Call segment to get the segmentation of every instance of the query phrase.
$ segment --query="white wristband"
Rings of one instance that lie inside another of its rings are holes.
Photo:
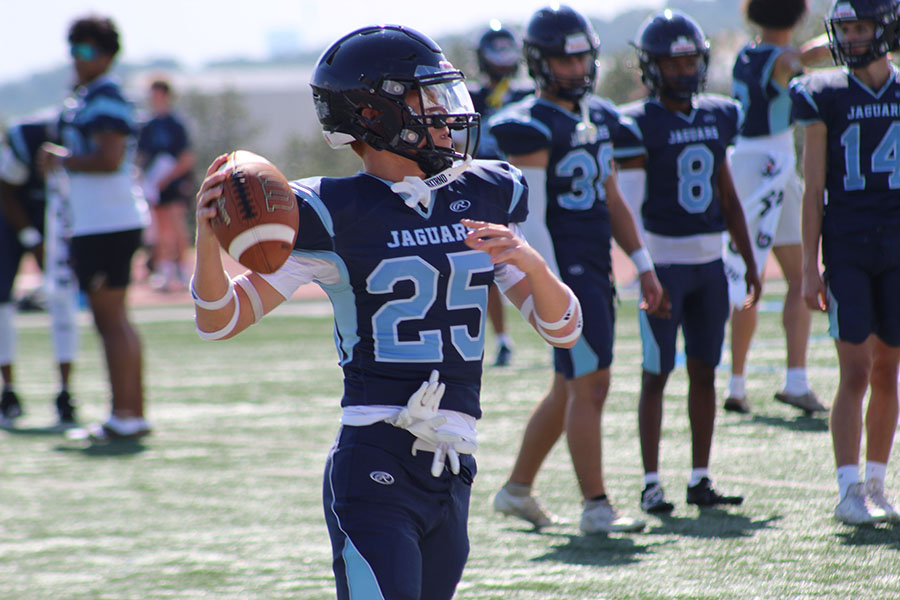
[[[192,276],[190,283],[190,290],[194,303],[199,307],[205,310],[217,310],[226,306],[234,298],[236,302],[236,295],[233,282],[230,278],[228,281],[228,289],[222,297],[214,301],[208,301],[201,298],[197,292],[194,285],[194,277]]]
[[[565,326],[576,314],[578,305],[578,301],[571,289],[566,288],[569,294],[570,302],[563,316],[555,322],[547,322],[541,319],[536,310],[534,313],[534,317],[537,324],[542,328],[548,330],[556,330]]]
[[[33,226],[29,226],[22,229],[18,232],[18,239],[20,243],[24,248],[29,249],[33,248],[40,244],[43,240],[41,233]]]
[[[254,316],[254,324],[259,322],[264,315],[264,310],[261,298],[255,286],[244,273],[234,279],[234,283],[241,287],[247,296]]]
[[[234,293],[235,305],[233,314],[228,324],[227,324],[221,329],[216,331],[208,332],[201,330],[198,325],[196,329],[200,338],[207,340],[218,340],[223,338],[232,332],[236,326],[240,315],[240,304],[236,293]]]
[[[653,270],[653,264],[650,256],[646,248],[642,247],[629,255],[636,268],[639,275]]]

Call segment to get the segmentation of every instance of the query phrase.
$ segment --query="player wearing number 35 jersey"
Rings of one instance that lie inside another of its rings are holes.
[[[488,288],[494,282],[549,344],[571,347],[581,333],[581,317],[578,299],[516,233],[514,223],[527,218],[527,191],[521,173],[504,162],[471,160],[473,149],[465,140],[479,125],[461,74],[450,65],[434,42],[415,30],[393,25],[362,28],[343,37],[324,52],[311,78],[317,114],[330,145],[349,145],[362,159],[364,171],[352,177],[302,179],[292,184],[300,209],[300,226],[293,253],[285,265],[269,276],[250,272],[231,281],[223,270],[217,242],[209,224],[225,173],[217,173],[225,158],[214,160],[198,195],[197,267],[192,285],[201,337],[220,340],[242,331],[286,299],[302,284],[314,281],[328,293],[334,309],[335,339],[344,376],[341,428],[326,465],[323,498],[338,599],[450,600],[459,581],[468,555],[467,521],[470,491],[475,474],[476,420],[482,415],[479,399]],[[454,149],[451,129],[465,145]]]

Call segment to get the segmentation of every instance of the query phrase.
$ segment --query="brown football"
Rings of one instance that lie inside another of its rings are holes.
[[[232,152],[219,170],[230,172],[223,186],[224,192],[216,204],[218,214],[210,223],[219,242],[229,255],[246,267],[258,273],[272,273],[282,266],[291,254],[299,226],[299,209],[293,192],[285,176],[267,159],[248,151],[239,150]]]

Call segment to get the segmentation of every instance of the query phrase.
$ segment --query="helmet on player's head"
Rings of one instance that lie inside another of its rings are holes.
[[[641,69],[642,80],[652,94],[682,101],[689,101],[693,95],[703,89],[706,81],[709,61],[709,43],[699,25],[690,16],[675,10],[666,9],[652,15],[644,21],[639,30],[634,46],[636,47]],[[659,59],[680,57],[681,56],[697,56],[697,69],[696,74],[669,79],[663,77],[658,64]]]
[[[597,72],[597,58],[600,47],[600,41],[590,22],[578,12],[566,5],[553,6],[540,9],[531,18],[527,26],[523,44],[529,74],[541,88],[560,98],[576,102],[587,93],[592,92]],[[576,79],[559,77],[554,74],[547,60],[551,57],[563,57],[586,53],[590,55],[590,65],[585,76]]]
[[[520,43],[512,31],[501,26],[499,22],[492,20],[491,27],[480,38],[476,53],[480,71],[488,76],[492,81],[496,82],[508,77],[512,77],[517,71],[520,58]]]
[[[826,21],[826,31],[828,35],[831,52],[836,64],[845,64],[851,67],[863,67],[892,51],[900,47],[900,3],[896,0],[836,0],[833,4]],[[856,41],[843,41],[840,27],[841,23],[858,21],[871,20],[874,24],[875,30],[872,39]]]
[[[319,59],[310,81],[317,115],[329,144],[336,148],[357,140],[380,150],[386,150],[416,162],[426,175],[431,176],[453,165],[455,161],[474,154],[480,121],[464,83],[464,75],[447,61],[439,47],[430,38],[410,28],[393,25],[363,27],[343,37],[329,47]],[[429,129],[444,127],[465,132],[465,147],[459,152],[435,144]]]

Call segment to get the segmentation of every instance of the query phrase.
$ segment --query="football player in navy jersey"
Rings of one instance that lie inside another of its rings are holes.
[[[480,114],[482,123],[503,106],[526,96],[534,90],[518,86],[514,81],[518,68],[521,55],[519,40],[511,30],[502,26],[498,20],[492,20],[489,29],[481,36],[476,50],[478,65],[483,81],[469,88],[475,111]],[[512,356],[512,342],[505,329],[504,311],[499,291],[496,286],[490,286],[488,303],[488,316],[497,337],[497,352],[494,366],[508,366]],[[482,127],[476,157],[483,159],[504,159],[495,141],[486,127]]]
[[[840,498],[834,512],[835,519],[848,524],[865,524],[885,520],[898,520],[898,514],[884,495],[884,478],[898,420],[898,366],[900,359],[900,242],[900,99],[900,74],[886,55],[900,46],[900,7],[896,0],[840,0],[832,5],[826,27],[835,61],[844,67],[816,72],[797,80],[791,88],[795,120],[804,126],[803,257],[803,296],[809,308],[827,311],[839,361],[840,376],[830,419]],[[865,481],[860,483],[859,464],[862,426],[862,404],[868,388],[871,392],[866,415],[866,458]],[[824,277],[819,272],[819,241],[825,268]]]
[[[770,249],[779,263],[787,285],[782,316],[787,351],[785,384],[774,398],[809,413],[826,410],[810,388],[806,372],[806,352],[812,317],[801,296],[802,264],[800,240],[800,206],[801,184],[797,173],[788,82],[807,65],[814,65],[828,59],[830,55],[824,34],[797,49],[790,45],[795,28],[807,11],[807,0],[744,0],[744,10],[748,20],[759,28],[759,35],[740,50],[733,67],[733,96],[742,103],[744,119],[733,150],[728,156],[735,187],[741,200],[761,279]],[[724,409],[745,414],[751,411],[746,392],[746,361],[757,320],[756,307],[742,308],[745,295],[744,262],[730,243],[725,250],[726,273],[732,303],[731,340],[732,372]]]
[[[22,407],[14,388],[15,331],[13,319],[16,309],[12,296],[13,286],[24,254],[30,251],[45,273],[44,289],[51,318],[51,333],[61,386],[55,402],[60,425],[72,425],[75,420],[75,406],[68,389],[73,362],[78,346],[78,329],[75,319],[77,311],[77,287],[68,262],[68,235],[59,176],[55,176],[49,184],[37,168],[36,157],[42,144],[56,139],[55,118],[51,121],[40,119],[14,123],[7,132],[6,142],[0,146],[0,370],[2,374],[3,388],[0,404],[0,426],[11,426],[22,413]],[[53,195],[48,204],[48,186]]]
[[[640,506],[649,513],[670,513],[675,506],[664,498],[658,470],[664,387],[675,364],[676,339],[679,327],[683,332],[689,382],[688,406],[692,435],[692,468],[687,491],[687,503],[702,506],[742,503],[742,497],[721,495],[712,486],[708,468],[715,420],[715,367],[719,363],[729,309],[728,291],[722,260],[722,232],[727,229],[747,266],[745,278],[749,305],[758,301],[760,284],[744,218],[725,159],[726,149],[739,130],[741,111],[734,99],[699,93],[705,81],[710,46],[698,24],[689,16],[670,9],[651,15],[640,27],[635,44],[644,82],[652,96],[621,108],[623,114],[633,119],[631,148],[620,151],[622,168],[644,171],[647,187],[640,199],[646,242],[660,280],[671,302],[671,319],[660,319],[644,309],[639,314],[643,348],[643,371],[638,417],[645,476]]]
[[[527,520],[539,528],[557,520],[541,506],[530,491],[542,462],[564,430],[567,441],[584,502],[580,525],[582,532],[639,531],[646,525],[643,521],[619,515],[607,496],[602,467],[601,417],[610,382],[614,317],[614,294],[611,282],[610,245],[613,236],[638,267],[643,296],[651,312],[660,304],[661,290],[649,258],[641,243],[631,211],[621,198],[613,166],[613,143],[621,128],[618,113],[610,102],[591,95],[596,74],[599,39],[588,21],[571,7],[563,5],[539,9],[530,19],[523,42],[529,72],[537,85],[538,93],[503,109],[490,121],[490,130],[511,163],[521,168],[529,185],[529,218],[522,227],[528,240],[576,293],[585,312],[584,335],[572,349],[555,349],[554,372],[551,388],[529,419],[518,456],[508,481],[494,497],[495,511]]]
[[[361,28],[336,41],[320,58],[311,79],[317,114],[331,146],[349,145],[363,161],[363,171],[354,177],[301,179],[292,183],[300,213],[299,231],[292,256],[271,276],[248,272],[231,281],[222,267],[219,245],[209,224],[222,191],[224,155],[213,162],[198,194],[196,269],[192,283],[198,330],[205,339],[234,337],[291,296],[298,286],[315,280],[329,295],[334,309],[336,346],[344,375],[342,427],[327,462],[323,490],[325,516],[333,547],[333,562],[338,598],[451,599],[468,555],[467,520],[470,490],[475,473],[476,421],[482,414],[479,400],[488,286],[494,281],[536,329],[552,345],[572,346],[581,333],[581,314],[577,297],[515,232],[514,224],[527,216],[527,188],[518,170],[499,161],[471,161],[472,147],[454,149],[450,129],[471,134],[479,125],[460,71],[453,68],[433,41],[412,29],[389,25]]]

